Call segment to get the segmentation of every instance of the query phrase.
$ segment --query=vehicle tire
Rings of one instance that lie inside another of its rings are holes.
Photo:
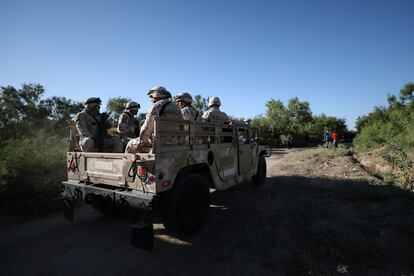
[[[259,158],[258,163],[257,174],[252,177],[252,180],[253,184],[258,186],[264,184],[266,180],[266,172],[267,170],[266,165],[266,161],[263,155],[260,155]]]
[[[103,214],[104,215],[113,215],[117,213],[117,211],[113,204],[112,200],[109,198],[105,198],[101,196],[96,196],[91,202],[92,208],[99,213]]]
[[[178,179],[171,190],[161,193],[161,213],[163,224],[167,230],[177,234],[186,236],[192,234],[204,225],[208,217],[210,202],[210,194],[208,184],[205,178],[199,175],[190,173],[183,176]]]

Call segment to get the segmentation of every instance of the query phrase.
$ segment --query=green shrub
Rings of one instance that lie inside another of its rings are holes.
[[[409,149],[406,141],[402,138],[395,138],[387,141],[387,147],[380,153],[381,157],[389,163],[393,169],[393,174],[397,183],[403,187],[409,189],[413,189],[414,174],[413,171],[413,161],[410,160],[407,153]]]
[[[0,149],[0,189],[1,193],[0,202],[0,206],[4,210],[21,213],[21,214],[36,213],[41,206],[57,198],[59,191],[59,185],[61,181],[65,179],[66,174],[65,170],[66,166],[65,154],[67,150],[67,146],[63,137],[51,137],[44,133],[40,133],[38,136],[32,139],[25,138],[21,139],[10,140],[3,143]]]

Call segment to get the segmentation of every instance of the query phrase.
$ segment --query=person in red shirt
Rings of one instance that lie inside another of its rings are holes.
[[[333,146],[335,148],[339,147],[338,146],[338,144],[339,136],[337,132],[335,132],[332,134]]]

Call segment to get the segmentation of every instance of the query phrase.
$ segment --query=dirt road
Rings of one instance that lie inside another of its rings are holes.
[[[59,213],[16,225],[2,226],[0,232],[0,275],[61,275],[88,274],[117,275],[131,273],[138,275],[150,274],[253,275],[261,274],[278,275],[414,275],[414,194],[385,185],[368,175],[343,153],[318,149],[294,150],[276,150],[273,156],[267,159],[269,178],[264,186],[254,187],[246,183],[223,192],[213,192],[209,221],[203,229],[186,240],[178,240],[168,235],[160,225],[156,224],[155,251],[148,253],[129,246],[129,221],[127,217],[110,218],[99,215],[88,206],[82,206],[77,210],[75,223],[66,222]]]

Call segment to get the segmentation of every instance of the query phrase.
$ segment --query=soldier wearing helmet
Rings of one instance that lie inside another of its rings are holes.
[[[117,131],[121,134],[123,144],[125,147],[130,140],[139,136],[140,128],[139,124],[139,120],[135,117],[138,113],[140,106],[137,102],[132,101],[128,101],[125,107],[125,110],[121,115],[119,119],[118,124]]]
[[[119,137],[115,137],[107,135],[107,129],[112,126],[107,122],[108,116],[106,113],[100,113],[100,108],[101,102],[100,98],[90,97],[84,101],[85,109],[76,115],[76,127],[81,136],[79,141],[79,145],[84,152],[108,151],[113,152],[122,152],[122,143]]]
[[[176,96],[175,101],[181,110],[183,117],[184,120],[196,121],[200,121],[201,116],[199,116],[199,112],[193,108],[191,104],[193,101],[191,94],[187,93],[181,93]]]
[[[154,130],[154,118],[161,116],[165,116],[171,118],[182,119],[182,115],[180,110],[171,100],[171,93],[161,86],[157,86],[150,89],[148,93],[147,93],[152,100],[152,104],[147,112],[146,119],[140,131],[139,137],[131,140],[127,145],[125,153],[135,153],[141,151],[142,147],[152,144],[152,137]]]
[[[216,122],[221,122],[225,123],[229,122],[229,118],[228,118],[227,114],[221,111],[220,110],[221,103],[219,98],[217,97],[211,97],[208,102],[208,107],[207,111],[203,114],[202,118],[207,121]]]

